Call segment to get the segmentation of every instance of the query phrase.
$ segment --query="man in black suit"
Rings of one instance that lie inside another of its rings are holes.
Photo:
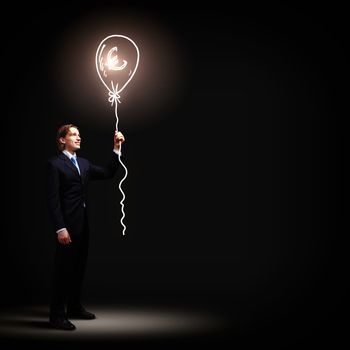
[[[85,309],[81,303],[81,291],[87,260],[89,240],[89,230],[87,214],[88,203],[87,196],[87,187],[89,180],[108,179],[113,177],[120,164],[118,157],[121,151],[121,144],[125,141],[122,132],[116,132],[114,138],[114,146],[109,163],[104,167],[93,165],[87,159],[76,157],[76,151],[80,149],[81,138],[78,129],[75,125],[70,124],[59,127],[56,140],[59,152],[58,156],[49,159],[47,165],[47,203],[50,216],[57,236],[54,262],[52,291],[49,322],[53,327],[66,330],[74,330],[75,326],[67,318],[94,319],[95,315]]]

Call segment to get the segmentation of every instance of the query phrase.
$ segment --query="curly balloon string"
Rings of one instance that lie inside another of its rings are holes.
[[[126,227],[123,221],[125,217],[124,206],[125,195],[121,187],[121,185],[126,178],[128,174],[128,171],[121,159],[121,148],[122,146],[120,145],[119,153],[118,156],[120,164],[122,165],[125,171],[125,175],[124,176],[119,183],[119,189],[123,196],[120,202],[121,207],[122,217],[120,220],[121,224],[123,227],[123,235],[125,235]],[[119,120],[117,110],[118,103],[121,103],[120,98],[120,97],[117,92],[118,87],[118,83],[114,89],[113,84],[112,82],[113,93],[111,90],[109,93],[109,102],[111,102],[113,107],[113,103],[115,103],[115,107],[116,127],[116,132],[118,132],[118,124]]]

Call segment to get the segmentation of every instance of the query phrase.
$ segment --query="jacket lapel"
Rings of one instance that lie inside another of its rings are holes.
[[[81,161],[79,157],[77,157],[77,161],[79,166],[80,171],[80,175],[83,179],[85,173],[85,169],[82,161]]]
[[[67,166],[79,176],[80,176],[78,170],[75,166],[70,160],[64,153],[61,153],[59,156],[59,158],[63,160]],[[80,163],[78,159],[79,168],[80,167]]]

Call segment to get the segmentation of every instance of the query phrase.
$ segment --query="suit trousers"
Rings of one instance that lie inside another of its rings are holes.
[[[81,304],[81,296],[84,277],[86,269],[89,243],[89,229],[86,221],[85,220],[84,230],[79,236],[71,235],[72,242],[66,245],[60,244],[57,240],[55,251],[53,271],[52,282],[52,288],[50,308],[50,315],[54,317],[57,316],[64,316],[66,313],[66,308],[78,308]]]

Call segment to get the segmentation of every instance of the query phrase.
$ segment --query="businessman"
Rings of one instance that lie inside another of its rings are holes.
[[[113,177],[120,164],[118,157],[121,151],[121,145],[125,140],[122,132],[116,132],[114,136],[114,146],[110,161],[105,167],[93,165],[86,159],[77,157],[76,152],[80,149],[81,139],[78,127],[72,124],[62,126],[58,129],[56,141],[59,152],[57,156],[49,159],[47,163],[47,207],[54,227],[56,244],[53,271],[49,321],[52,327],[64,330],[75,330],[75,325],[68,319],[94,319],[95,315],[84,308],[81,302],[81,294],[88,253],[89,239],[89,229],[87,213],[88,208],[87,187],[90,180],[108,179]]]

